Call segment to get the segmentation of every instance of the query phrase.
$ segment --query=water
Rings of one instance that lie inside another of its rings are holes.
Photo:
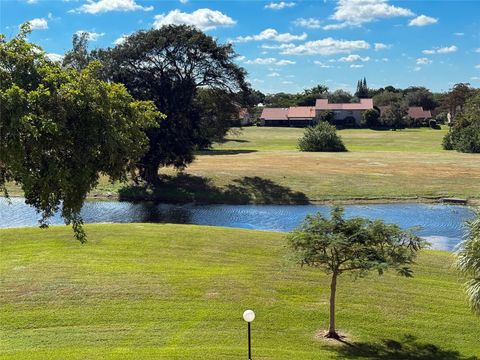
[[[183,205],[155,204],[147,202],[135,203],[112,201],[92,201],[85,204],[82,210],[82,215],[86,223],[108,223],[141,222],[190,224],[221,226],[261,230],[284,231],[289,231],[297,226],[307,214],[318,212],[328,215],[331,207],[324,205]],[[474,209],[464,206],[429,204],[400,204],[345,205],[346,216],[363,216],[371,218],[380,218],[389,223],[395,223],[404,228],[419,226],[423,227],[417,234],[430,241],[434,249],[451,250],[460,242],[465,230],[463,222],[474,217]],[[12,227],[37,226],[39,217],[35,209],[25,204],[23,198],[12,198],[10,206],[5,198],[0,198],[0,227]],[[50,221],[51,224],[62,224],[63,220],[57,213]]]

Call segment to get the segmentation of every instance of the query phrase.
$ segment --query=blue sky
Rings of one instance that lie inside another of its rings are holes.
[[[70,49],[72,35],[79,30],[91,32],[91,48],[112,46],[121,40],[122,35],[168,23],[186,23],[195,25],[222,42],[232,41],[239,56],[236,61],[247,69],[252,87],[267,93],[283,91],[296,92],[317,84],[325,84],[332,90],[340,88],[353,91],[358,79],[366,77],[370,87],[382,87],[388,85],[403,87],[415,85],[428,87],[435,91],[448,90],[454,83],[467,82],[480,88],[480,1],[390,1],[386,0],[288,1],[206,1],[184,0],[167,1],[119,0],[1,0],[1,32],[10,37],[14,35],[22,22],[31,21],[34,28],[30,40],[40,45],[54,58]]]

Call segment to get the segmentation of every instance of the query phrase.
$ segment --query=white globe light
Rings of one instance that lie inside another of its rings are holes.
[[[243,319],[247,322],[252,322],[255,318],[255,313],[251,310],[245,310],[243,314]]]

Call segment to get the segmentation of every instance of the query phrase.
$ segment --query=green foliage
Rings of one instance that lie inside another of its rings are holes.
[[[362,127],[367,127],[373,129],[379,127],[380,125],[379,119],[380,115],[378,111],[374,109],[370,109],[365,111],[362,113]]]
[[[328,94],[328,99],[330,103],[351,103],[354,98],[350,93],[341,89],[337,89],[339,90],[336,90],[332,93]]]
[[[304,90],[303,93],[300,93],[296,95],[296,105],[301,106],[314,106],[316,102],[317,99],[325,97],[325,96],[328,92],[328,87],[323,85],[318,85],[308,89]]]
[[[211,98],[207,104],[199,104],[198,89],[210,89],[214,95],[219,91],[238,95],[236,101],[241,103],[246,100],[243,95],[248,95],[249,90],[245,79],[245,70],[234,63],[236,55],[231,44],[220,44],[212,37],[193,27],[184,25],[169,25],[161,28],[138,32],[127,37],[123,43],[112,49],[98,51],[93,55],[106,64],[104,75],[107,79],[123,83],[135,98],[145,100],[153,100],[159,110],[168,115],[161,127],[149,129],[147,133],[150,143],[149,149],[139,164],[141,177],[149,183],[157,183],[159,167],[172,166],[181,170],[194,160],[194,152],[197,147],[207,147],[218,138],[219,133],[204,131],[204,127],[209,126],[214,122],[224,121],[228,122],[232,119],[212,119],[210,110],[217,100]],[[221,97],[230,103],[225,105],[230,107],[234,97]]]
[[[386,91],[384,91],[377,94],[373,97],[373,102],[375,106],[388,106],[392,104],[393,103],[398,102],[402,100],[402,96],[400,93],[396,92]]]
[[[298,146],[301,151],[310,152],[342,152],[347,151],[340,136],[337,135],[335,126],[334,126],[322,121],[314,127],[310,127],[306,128],[303,137],[299,139]]]
[[[466,291],[472,311],[480,315],[480,212],[478,212],[476,219],[468,222],[468,233],[465,240],[461,244],[456,256],[456,267],[469,279],[465,284]]]
[[[133,170],[135,163],[143,154],[148,145],[144,129],[157,126],[157,119],[162,118],[153,103],[146,101],[134,101],[123,85],[100,81],[97,77],[101,65],[92,62],[85,70],[78,72],[72,68],[64,70],[59,65],[49,61],[41,49],[27,41],[28,27],[22,27],[21,32],[8,43],[3,36],[0,40],[0,98],[2,105],[0,125],[0,188],[6,191],[5,184],[12,180],[21,185],[27,203],[35,207],[42,214],[41,225],[46,226],[48,218],[62,206],[61,213],[67,224],[72,223],[76,238],[85,241],[80,211],[86,196],[97,185],[100,174],[109,176],[112,181],[126,179],[126,174]]]
[[[322,110],[320,113],[319,120],[322,121],[330,123],[333,120],[334,116],[334,112],[330,110]]]
[[[405,101],[408,106],[419,106],[426,110],[432,110],[436,108],[438,104],[434,97],[433,93],[427,89],[422,87],[417,88],[409,88],[404,90],[405,96]]]
[[[355,97],[356,96],[359,98],[368,98],[369,94],[369,90],[367,84],[366,78],[364,76],[364,79],[357,82],[357,89],[355,93]]]
[[[450,132],[444,137],[443,145],[446,150],[454,149],[461,152],[470,153],[480,153],[480,92],[478,89],[465,103],[463,111],[459,111],[455,117]]]
[[[401,102],[393,102],[380,116],[380,121],[381,125],[388,128],[397,129],[404,128],[406,124],[406,119],[408,112],[408,108]]]

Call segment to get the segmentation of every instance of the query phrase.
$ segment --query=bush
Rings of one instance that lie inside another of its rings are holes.
[[[452,150],[454,149],[452,141],[451,133],[449,131],[444,137],[442,142],[442,146],[444,150]]]
[[[299,138],[298,147],[301,151],[310,152],[343,152],[347,150],[343,143],[342,139],[337,135],[335,126],[331,125],[326,122],[321,122],[316,126],[307,128],[302,138]]]
[[[429,127],[433,129],[440,130],[441,128],[439,124],[436,123],[438,122],[434,119],[430,119],[429,122]]]
[[[362,127],[372,128],[376,128],[380,126],[380,124],[379,119],[380,115],[378,111],[374,109],[371,109],[364,111],[362,115]]]
[[[473,124],[464,128],[457,129],[453,127],[449,133],[445,135],[442,146],[446,150],[452,150],[454,149],[460,152],[469,153],[480,153],[480,124]]]

